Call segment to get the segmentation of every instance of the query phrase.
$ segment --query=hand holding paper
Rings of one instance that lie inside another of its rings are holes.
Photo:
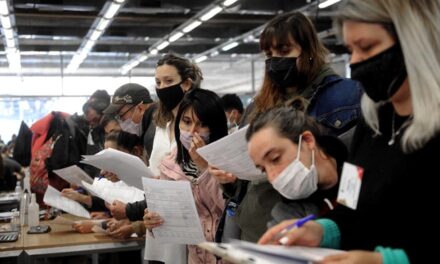
[[[64,211],[70,213],[70,214],[90,219],[90,215],[88,211],[80,204],[78,202],[74,201],[62,196],[60,192],[51,186],[49,185],[46,190],[43,200],[46,204]]]

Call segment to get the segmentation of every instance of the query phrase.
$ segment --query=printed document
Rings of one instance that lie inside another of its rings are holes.
[[[79,203],[75,201],[62,196],[61,197],[61,192],[60,192],[51,186],[49,185],[46,190],[43,200],[46,204],[64,211],[73,215],[91,219],[89,212]]]
[[[155,179],[143,178],[144,189],[149,211],[158,213],[164,220],[164,224],[152,230],[155,241],[161,243],[184,244],[191,245],[201,243],[205,240],[197,210],[189,181],[172,181]]]
[[[90,184],[94,181],[93,180],[89,175],[76,165],[74,165],[61,169],[52,171],[55,173],[63,179],[70,183],[71,184],[78,186],[82,186],[83,188],[81,181],[82,181],[86,182]]]
[[[87,164],[97,167],[97,168],[111,172],[117,175],[119,179],[123,181],[127,184],[135,187],[142,191],[142,177],[153,177],[154,175],[151,171],[139,157],[113,149],[109,148],[102,151],[94,155],[83,155],[84,159],[80,162]]]
[[[82,181],[82,183],[85,189],[90,193],[98,197],[111,204],[115,200],[121,201],[126,204],[131,203],[138,201],[144,200],[144,192],[134,187],[126,185],[124,182],[120,181],[114,183],[104,178],[101,179],[95,178],[92,185]]]
[[[230,173],[241,179],[251,181],[257,181],[266,179],[265,175],[255,167],[255,165],[249,156],[245,136],[248,126],[244,127],[236,132],[198,149],[197,151],[210,165]]]

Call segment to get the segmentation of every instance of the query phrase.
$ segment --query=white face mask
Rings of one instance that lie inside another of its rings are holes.
[[[301,142],[302,136],[300,136],[298,146],[298,151],[297,158],[284,169],[275,179],[272,183],[273,187],[281,194],[287,199],[296,200],[307,198],[317,190],[318,180],[318,176],[314,160],[314,151],[312,151],[312,164],[309,170],[300,160],[300,156]]]
[[[134,122],[131,118],[129,118],[123,121],[121,120],[118,120],[118,122],[122,130],[126,132],[140,136],[141,133],[140,128],[140,123],[138,124]]]
[[[235,121],[233,122],[230,121],[232,114],[232,112],[228,117],[227,115],[227,120],[228,134],[231,134],[237,131],[239,127],[238,126],[236,122]]]

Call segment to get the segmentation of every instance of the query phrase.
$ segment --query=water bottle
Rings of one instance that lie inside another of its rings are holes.
[[[25,176],[23,180],[23,190],[29,192],[27,193],[31,193],[30,182],[30,173],[29,168],[25,168],[24,171]]]
[[[19,198],[21,198],[22,190],[21,183],[18,179],[16,182],[15,193],[18,197]]]
[[[20,230],[20,213],[17,211],[13,211],[12,214],[12,218],[10,223],[11,227],[12,232],[13,231],[17,231]],[[15,208],[14,210],[16,210]]]
[[[25,190],[22,194],[20,202],[20,209],[19,207],[20,215],[20,225],[23,226],[27,225],[28,219],[28,209],[30,197],[30,194]]]
[[[30,227],[39,225],[39,206],[36,201],[36,197],[35,193],[32,193],[31,200],[31,202],[28,208],[28,226]]]

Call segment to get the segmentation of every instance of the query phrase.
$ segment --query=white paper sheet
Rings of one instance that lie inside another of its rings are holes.
[[[82,181],[86,182],[90,184],[94,181],[93,180],[89,175],[76,165],[74,165],[61,169],[52,171],[55,173],[63,179],[70,183],[71,184],[78,186],[82,186],[83,188],[81,181]]]
[[[74,215],[86,218],[91,218],[89,213],[81,204],[77,202],[62,196],[61,197],[61,192],[60,192],[51,186],[50,187],[50,184],[46,190],[43,200],[46,204],[64,211]]]
[[[255,167],[255,165],[249,156],[245,136],[248,126],[244,127],[236,132],[198,149],[197,151],[210,165],[231,173],[241,179],[252,181],[259,181],[267,178]]]
[[[344,253],[344,251],[333,249],[324,248],[310,247],[294,246],[288,247],[277,245],[260,245],[244,241],[234,240],[230,244],[235,248],[243,250],[247,252],[252,252],[264,254],[274,258],[274,262],[278,258],[286,258],[300,261],[317,262],[321,261],[324,257],[337,254]]]
[[[100,179],[94,179],[93,184],[89,184],[84,182],[81,183],[87,191],[91,193],[91,194],[100,198],[111,204],[114,200],[118,200],[124,203],[132,203],[137,201],[144,200],[144,192],[134,187],[127,185],[121,181],[121,182],[114,183],[104,178]]]
[[[116,174],[119,178],[127,184],[135,187],[142,191],[142,177],[155,177],[151,171],[140,158],[133,155],[129,154],[113,149],[109,148],[102,151],[94,155],[83,155],[84,159],[80,162],[91,165],[96,167]]]
[[[172,181],[153,179],[143,178],[144,189],[148,206],[148,210],[158,213],[164,220],[164,225],[153,229],[154,240],[161,243],[184,244],[189,244],[189,245],[201,243],[205,240],[191,188],[190,183],[185,181]]]

